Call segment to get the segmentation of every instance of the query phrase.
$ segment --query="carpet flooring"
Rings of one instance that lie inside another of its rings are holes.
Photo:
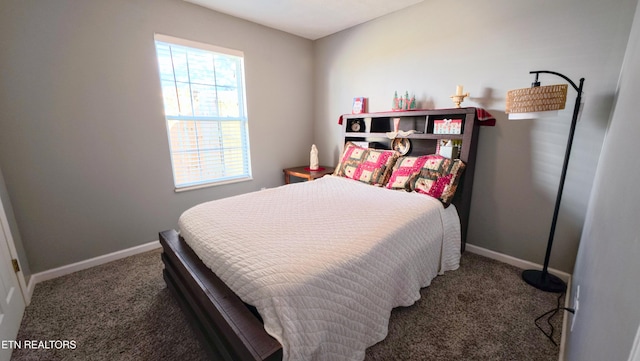
[[[207,360],[177,303],[164,284],[159,251],[152,251],[37,284],[31,303],[26,309],[17,340],[74,340],[75,349],[15,349],[11,360]],[[551,343],[534,325],[535,318],[556,306],[558,295],[539,291],[527,285],[521,280],[518,268],[467,252],[462,257],[460,269],[436,278],[431,285],[421,291],[422,298],[411,307],[395,309],[392,313],[387,339],[367,349],[366,360],[483,360],[554,361],[558,359],[559,348]],[[556,329],[555,340],[559,344],[562,318],[560,313],[551,321]],[[541,326],[549,328],[544,321]]]

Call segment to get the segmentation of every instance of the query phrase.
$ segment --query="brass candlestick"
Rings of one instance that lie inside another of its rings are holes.
[[[456,89],[456,94],[449,97],[453,100],[456,108],[461,108],[460,104],[464,101],[464,98],[469,96],[469,93],[462,93],[463,87],[462,85],[458,85]]]
[[[464,100],[464,98],[469,96],[469,93],[463,93],[465,94],[454,95],[450,96],[454,103],[456,108],[461,108],[461,105],[460,105]]]

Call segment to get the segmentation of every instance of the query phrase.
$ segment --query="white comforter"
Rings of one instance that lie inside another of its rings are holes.
[[[205,203],[185,211],[179,221],[180,233],[193,250],[244,302],[255,306],[263,318],[265,330],[283,345],[284,360],[363,360],[365,349],[386,337],[390,313],[393,307],[410,305],[420,298],[419,288],[427,286],[438,273],[458,268],[460,253],[460,225],[454,206],[444,209],[438,201],[424,195],[378,188],[349,179],[328,176],[311,182],[299,183]]]

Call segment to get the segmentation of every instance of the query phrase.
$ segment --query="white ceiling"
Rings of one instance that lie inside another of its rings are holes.
[[[399,10],[418,3],[425,0],[184,0],[220,12],[313,40],[320,38]]]

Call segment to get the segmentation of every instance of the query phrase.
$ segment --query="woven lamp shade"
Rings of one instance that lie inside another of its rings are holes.
[[[560,110],[565,108],[568,85],[564,84],[561,85],[541,86],[519,89],[508,91],[506,105],[506,113],[529,113]]]

